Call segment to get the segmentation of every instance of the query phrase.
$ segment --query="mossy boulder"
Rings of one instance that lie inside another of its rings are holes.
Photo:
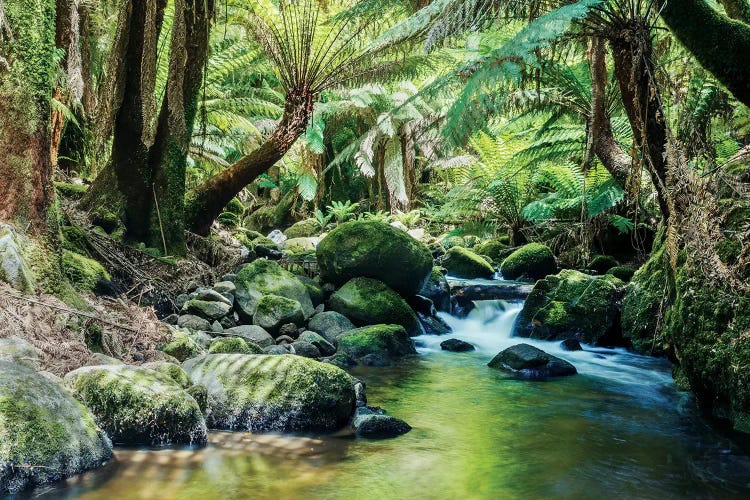
[[[178,317],[177,325],[182,328],[185,328],[194,331],[211,331],[211,323],[207,320],[201,317],[191,314],[184,314]]]
[[[81,184],[58,182],[54,182],[55,192],[62,197],[72,200],[79,200],[84,197],[88,190],[88,186]]]
[[[235,281],[236,288],[235,299],[235,308],[243,321],[251,322],[262,296],[272,294],[297,301],[302,308],[305,317],[311,316],[315,310],[306,286],[291,273],[282,268],[275,262],[263,259],[259,259],[244,267],[237,275]]]
[[[476,253],[465,248],[456,246],[448,249],[446,253],[440,260],[441,265],[447,269],[449,275],[458,278],[472,279],[479,278],[491,279],[495,273],[495,269],[487,260]]]
[[[184,313],[195,315],[211,321],[218,320],[227,315],[231,311],[232,306],[225,302],[206,300],[191,299],[185,303],[182,309],[183,314]]]
[[[193,385],[186,373],[179,364],[167,361],[154,361],[142,365],[143,368],[149,369],[160,373],[169,377],[181,387],[186,390]]]
[[[292,323],[299,326],[304,323],[305,315],[299,302],[288,298],[275,295],[264,295],[259,301],[253,319],[253,324],[261,327],[267,331],[272,335],[277,335],[282,325]]]
[[[355,360],[359,360],[369,355],[375,356],[382,359],[393,359],[416,354],[413,343],[406,331],[401,325],[387,324],[379,324],[355,329],[344,333],[337,338],[338,352],[346,354]]]
[[[186,332],[179,330],[173,330],[171,340],[168,344],[161,346],[160,350],[169,355],[172,356],[181,362],[189,358],[194,357],[202,353],[202,348],[194,338]]]
[[[310,320],[308,325],[308,329],[313,332],[317,333],[324,337],[329,343],[334,343],[336,338],[341,334],[355,328],[354,324],[345,316],[335,311],[325,311],[314,315]]]
[[[41,353],[33,344],[24,339],[16,337],[0,338],[0,360],[23,365],[33,369],[39,369]]]
[[[637,269],[627,265],[619,265],[621,266],[616,266],[609,269],[606,274],[614,276],[626,283],[630,282],[634,275]]]
[[[63,380],[76,398],[82,401],[93,413],[97,422],[108,434],[114,443],[155,445],[178,444],[204,445],[207,440],[207,429],[203,415],[196,401],[176,382],[169,376],[145,368],[126,365],[106,365],[81,368],[67,374]]]
[[[447,312],[451,313],[451,291],[444,272],[443,268],[435,266],[432,271],[429,278],[422,289],[420,290],[419,295],[430,299],[433,303],[437,311]]]
[[[320,231],[320,225],[316,219],[310,218],[297,222],[287,229],[284,232],[288,239],[303,238],[311,237],[317,235]]]
[[[62,479],[103,465],[112,455],[111,442],[97,425],[91,412],[71,396],[62,386],[26,367],[0,360],[0,496],[17,493],[25,489]]]
[[[355,406],[354,380],[345,372],[334,366],[303,357],[290,355],[263,355],[213,354],[190,360],[183,365],[193,382],[205,386],[208,391],[207,421],[212,428],[228,430],[247,430],[253,432],[319,432],[334,431],[344,427],[353,414]]]
[[[524,278],[534,280],[538,280],[557,272],[557,266],[554,255],[551,250],[547,246],[537,243],[531,243],[521,247],[508,256],[503,262],[500,269],[504,279],[513,280]]]
[[[403,298],[385,284],[377,280],[368,278],[353,278],[331,296],[329,300],[329,309],[345,316],[356,326],[363,326],[381,324],[397,324],[403,326],[410,336],[421,335],[423,331],[416,315]]]
[[[617,266],[619,266],[619,262],[614,258],[610,256],[604,255],[595,255],[588,265],[587,268],[595,272],[600,275],[606,274],[609,270]]]
[[[263,352],[262,348],[256,344],[246,342],[244,339],[237,337],[230,337],[226,338],[218,338],[212,343],[209,349],[209,354],[262,354]]]
[[[573,338],[581,342],[602,345],[624,345],[620,324],[621,301],[625,291],[625,284],[617,278],[609,275],[598,277],[590,276],[574,270],[563,270],[557,275],[550,275],[536,283],[515,323],[514,332],[515,336],[536,338],[546,340],[560,340]]]
[[[506,235],[505,237],[488,240],[477,245],[473,249],[476,253],[490,257],[493,263],[499,263],[507,256],[507,252],[509,248],[508,243],[508,238]]]
[[[80,290],[93,291],[97,286],[100,281],[110,281],[110,277],[106,270],[99,262],[84,256],[67,250],[63,250],[62,263],[64,273],[75,287]]]
[[[657,354],[670,349],[670,342],[660,335],[664,321],[671,287],[669,281],[669,261],[666,255],[664,245],[655,245],[654,250],[648,261],[636,271],[627,287],[622,306],[622,313],[621,324],[624,337],[630,339],[633,349],[642,354]]]
[[[340,225],[328,234],[319,244],[316,251],[322,280],[337,285],[342,285],[355,277],[365,277],[379,280],[403,296],[408,297],[417,294],[428,278],[433,266],[433,259],[430,251],[427,247],[404,232],[385,223],[374,221],[354,221]]]

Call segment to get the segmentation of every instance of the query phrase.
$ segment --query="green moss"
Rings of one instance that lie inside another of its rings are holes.
[[[382,324],[395,324],[403,326],[409,335],[414,336],[422,333],[422,329],[414,312],[400,296],[382,282],[368,278],[353,278],[331,296],[329,300],[329,309],[345,316],[358,326]]]
[[[148,369],[126,365],[109,365],[80,368],[66,375],[64,381],[76,398],[82,401],[94,414],[98,423],[116,443],[157,445],[182,443],[205,444],[207,437],[207,430],[202,413],[196,402],[170,376]]]
[[[232,337],[228,338],[220,338],[212,342],[209,351],[210,354],[262,354],[263,352],[262,348],[255,344],[249,344],[244,339],[236,337]]]
[[[466,278],[470,279],[477,278],[484,278],[489,279],[493,277],[495,270],[489,262],[479,255],[468,249],[456,246],[449,249],[441,260],[441,265],[448,270],[449,275],[460,278]]]
[[[195,383],[205,385],[208,389],[208,422],[212,428],[235,430],[295,432],[332,431],[342,428],[354,413],[355,397],[352,378],[339,368],[299,356],[287,355],[274,356],[265,355],[215,354],[185,362],[184,367]]]
[[[192,384],[186,372],[178,365],[174,363],[166,361],[158,361],[156,362],[147,363],[141,366],[147,369],[153,370],[167,376],[175,382],[182,388],[186,389],[192,386]]]
[[[244,214],[245,208],[244,204],[236,197],[231,199],[225,210],[226,212],[234,214],[238,216],[242,216]]]
[[[427,247],[403,231],[381,222],[373,221],[353,221],[341,225],[329,233],[318,245],[316,252],[322,280],[338,285],[342,285],[354,277],[364,277],[378,279],[406,298],[417,294],[428,278],[433,266],[432,255]]]
[[[321,229],[320,225],[316,219],[310,218],[298,222],[294,224],[283,233],[290,239],[306,237],[311,237],[319,234]]]
[[[161,347],[160,350],[172,356],[180,361],[184,361],[189,358],[197,356],[201,353],[201,348],[197,343],[190,335],[183,331],[175,330],[172,334],[172,340],[167,344]]]
[[[616,266],[609,269],[606,274],[614,276],[626,283],[630,282],[632,278],[636,271],[633,267],[625,265],[621,266]]]
[[[99,280],[110,280],[110,276],[101,264],[94,260],[68,250],[64,250],[62,260],[63,270],[65,274],[78,290],[93,291],[96,285]]]
[[[557,267],[553,253],[547,246],[537,243],[530,243],[515,251],[504,260],[501,266],[501,273],[505,279],[513,280],[521,278],[526,278],[534,280],[542,279],[546,276],[556,273]]]
[[[606,274],[610,269],[619,265],[619,262],[611,256],[601,255],[597,255],[592,259],[587,267],[595,272],[600,275]]]
[[[346,332],[337,338],[339,352],[345,353],[353,358],[358,359],[370,354],[381,355],[389,357],[400,357],[417,353],[410,338],[402,326],[396,325],[381,324],[360,328]]]
[[[253,317],[253,324],[262,327],[270,333],[275,334],[285,324],[293,323],[299,326],[304,323],[305,315],[299,302],[295,300],[271,294],[263,296],[258,302],[256,311]]]
[[[259,301],[262,296],[271,294],[298,301],[306,317],[311,316],[315,310],[305,285],[291,273],[283,269],[275,262],[263,259],[259,259],[244,267],[239,273],[235,281],[236,287],[235,299],[237,312],[243,320],[249,322],[255,313]]]
[[[61,229],[62,241],[61,241],[63,248],[72,252],[84,255],[88,255],[87,247],[88,247],[86,234],[84,230],[77,226],[63,226]]]
[[[61,196],[73,200],[79,200],[83,198],[87,192],[89,186],[70,183],[56,182],[54,184],[56,192]]]
[[[723,263],[731,265],[736,264],[739,256],[742,251],[742,246],[740,242],[736,240],[727,238],[716,243],[716,251]]]
[[[475,253],[486,255],[491,258],[491,262],[501,262],[508,247],[507,241],[509,237],[505,236],[506,237],[492,239],[482,243],[474,247]]]

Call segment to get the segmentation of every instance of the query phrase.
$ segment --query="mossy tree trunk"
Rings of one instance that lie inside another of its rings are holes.
[[[238,194],[243,188],[278,162],[289,150],[300,135],[306,130],[309,118],[313,110],[313,95],[304,89],[290,91],[286,98],[284,115],[273,134],[258,148],[218,174],[212,177],[199,186],[189,194],[185,212],[187,229],[201,235],[207,235],[213,222],[232,198]]]
[[[50,152],[50,99],[52,95],[55,42],[55,0],[31,0],[22,2],[5,2],[5,13],[8,23],[8,27],[0,27],[0,52],[5,60],[0,62],[0,177],[0,220],[14,222],[34,233],[55,233],[56,218],[50,211],[54,198]]]
[[[717,11],[705,0],[670,0],[664,4],[661,15],[668,27],[705,68],[711,72],[738,100],[750,107],[750,65],[747,58],[750,53],[750,25],[735,19],[731,19]],[[731,5],[744,6],[747,13],[747,4],[745,0],[721,2],[726,6]],[[741,19],[741,10],[737,15],[737,19]],[[730,6],[726,12],[733,12]]]

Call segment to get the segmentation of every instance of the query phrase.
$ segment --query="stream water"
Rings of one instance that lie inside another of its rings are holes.
[[[449,353],[441,351],[438,343],[448,337],[417,337],[420,355],[390,368],[360,368],[353,372],[367,383],[369,403],[379,405],[414,426],[409,434],[392,440],[372,441],[332,436],[252,435],[245,433],[212,433],[210,445],[204,449],[118,449],[115,460],[101,469],[34,492],[36,498],[127,499],[210,499],[243,498],[283,500],[301,498],[360,499],[589,498],[750,498],[750,459],[734,440],[708,426],[700,417],[691,398],[673,385],[668,363],[620,351],[590,348],[583,352],[562,352],[555,343],[535,342],[538,346],[575,364],[580,375],[546,382],[513,381],[485,365],[493,355],[519,340],[510,338],[510,328],[521,306],[517,303],[483,302],[467,319],[446,318],[456,332],[451,336],[473,343],[479,349],[471,353]]]

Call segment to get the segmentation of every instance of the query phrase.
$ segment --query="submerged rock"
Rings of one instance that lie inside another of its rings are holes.
[[[64,379],[73,394],[91,410],[99,424],[115,443],[128,444],[164,445],[169,444],[189,444],[204,445],[207,441],[207,427],[201,410],[195,400],[171,377],[149,369],[126,365],[107,365],[81,368],[67,374]]]
[[[569,351],[582,351],[583,349],[579,341],[575,339],[565,339],[560,343],[560,347],[564,350]]]
[[[356,329],[345,333],[337,338],[338,352],[345,354],[356,360],[365,358],[367,356],[374,356],[387,361],[391,359],[417,354],[412,341],[402,326],[396,325],[381,324]],[[371,360],[370,365],[378,364]]]
[[[451,247],[440,260],[441,265],[448,270],[448,274],[455,277],[468,279],[481,278],[490,279],[494,276],[495,270],[491,264],[482,257],[468,249],[460,247]]]
[[[573,365],[562,359],[551,355],[537,348],[527,344],[519,344],[503,350],[488,363],[489,367],[498,369],[525,378],[543,378],[573,375],[578,372]]]
[[[421,335],[423,331],[416,315],[405,300],[382,282],[368,278],[354,278],[348,282],[329,298],[329,306],[331,310],[341,313],[358,326],[382,324],[398,324],[404,327],[410,336]]]
[[[563,270],[557,275],[551,275],[536,283],[515,323],[514,332],[515,336],[536,338],[547,340],[558,340],[573,338],[585,343],[603,345],[620,345],[624,343],[620,326],[621,301],[625,291],[625,283],[611,275],[597,277],[589,276],[574,270]]]
[[[78,402],[60,385],[26,367],[0,360],[0,496],[16,493],[28,488],[62,479],[103,465],[112,455],[111,443],[102,430],[98,428],[91,412]]]
[[[534,280],[538,280],[557,272],[557,266],[554,255],[550,249],[546,246],[538,243],[530,243],[518,249],[508,256],[501,264],[501,271],[502,275],[505,279],[512,280],[523,278]]]
[[[235,299],[236,309],[242,319],[250,323],[262,296],[272,294],[299,302],[306,318],[314,313],[314,307],[309,294],[305,285],[291,273],[287,271],[274,262],[263,259],[259,259],[244,267],[238,274],[235,281],[236,288]]]
[[[322,279],[337,285],[342,285],[353,278],[362,277],[377,279],[398,293],[406,297],[416,294],[423,287],[433,267],[432,255],[427,247],[404,232],[385,223],[373,221],[355,221],[340,225],[328,234],[319,244],[316,251]]]
[[[393,438],[408,433],[412,428],[404,421],[392,416],[376,413],[364,407],[357,409],[357,413],[352,422],[356,435],[359,437],[370,439],[384,439]]]
[[[467,352],[476,350],[475,346],[467,342],[457,339],[449,339],[440,343],[440,345],[442,350],[453,352]]]
[[[355,406],[355,392],[352,378],[342,370],[334,366],[298,356],[218,354],[189,360],[183,366],[194,383],[204,385],[208,391],[208,423],[213,428],[229,430],[248,430],[254,432],[281,432],[334,431],[344,427],[353,414]]]

